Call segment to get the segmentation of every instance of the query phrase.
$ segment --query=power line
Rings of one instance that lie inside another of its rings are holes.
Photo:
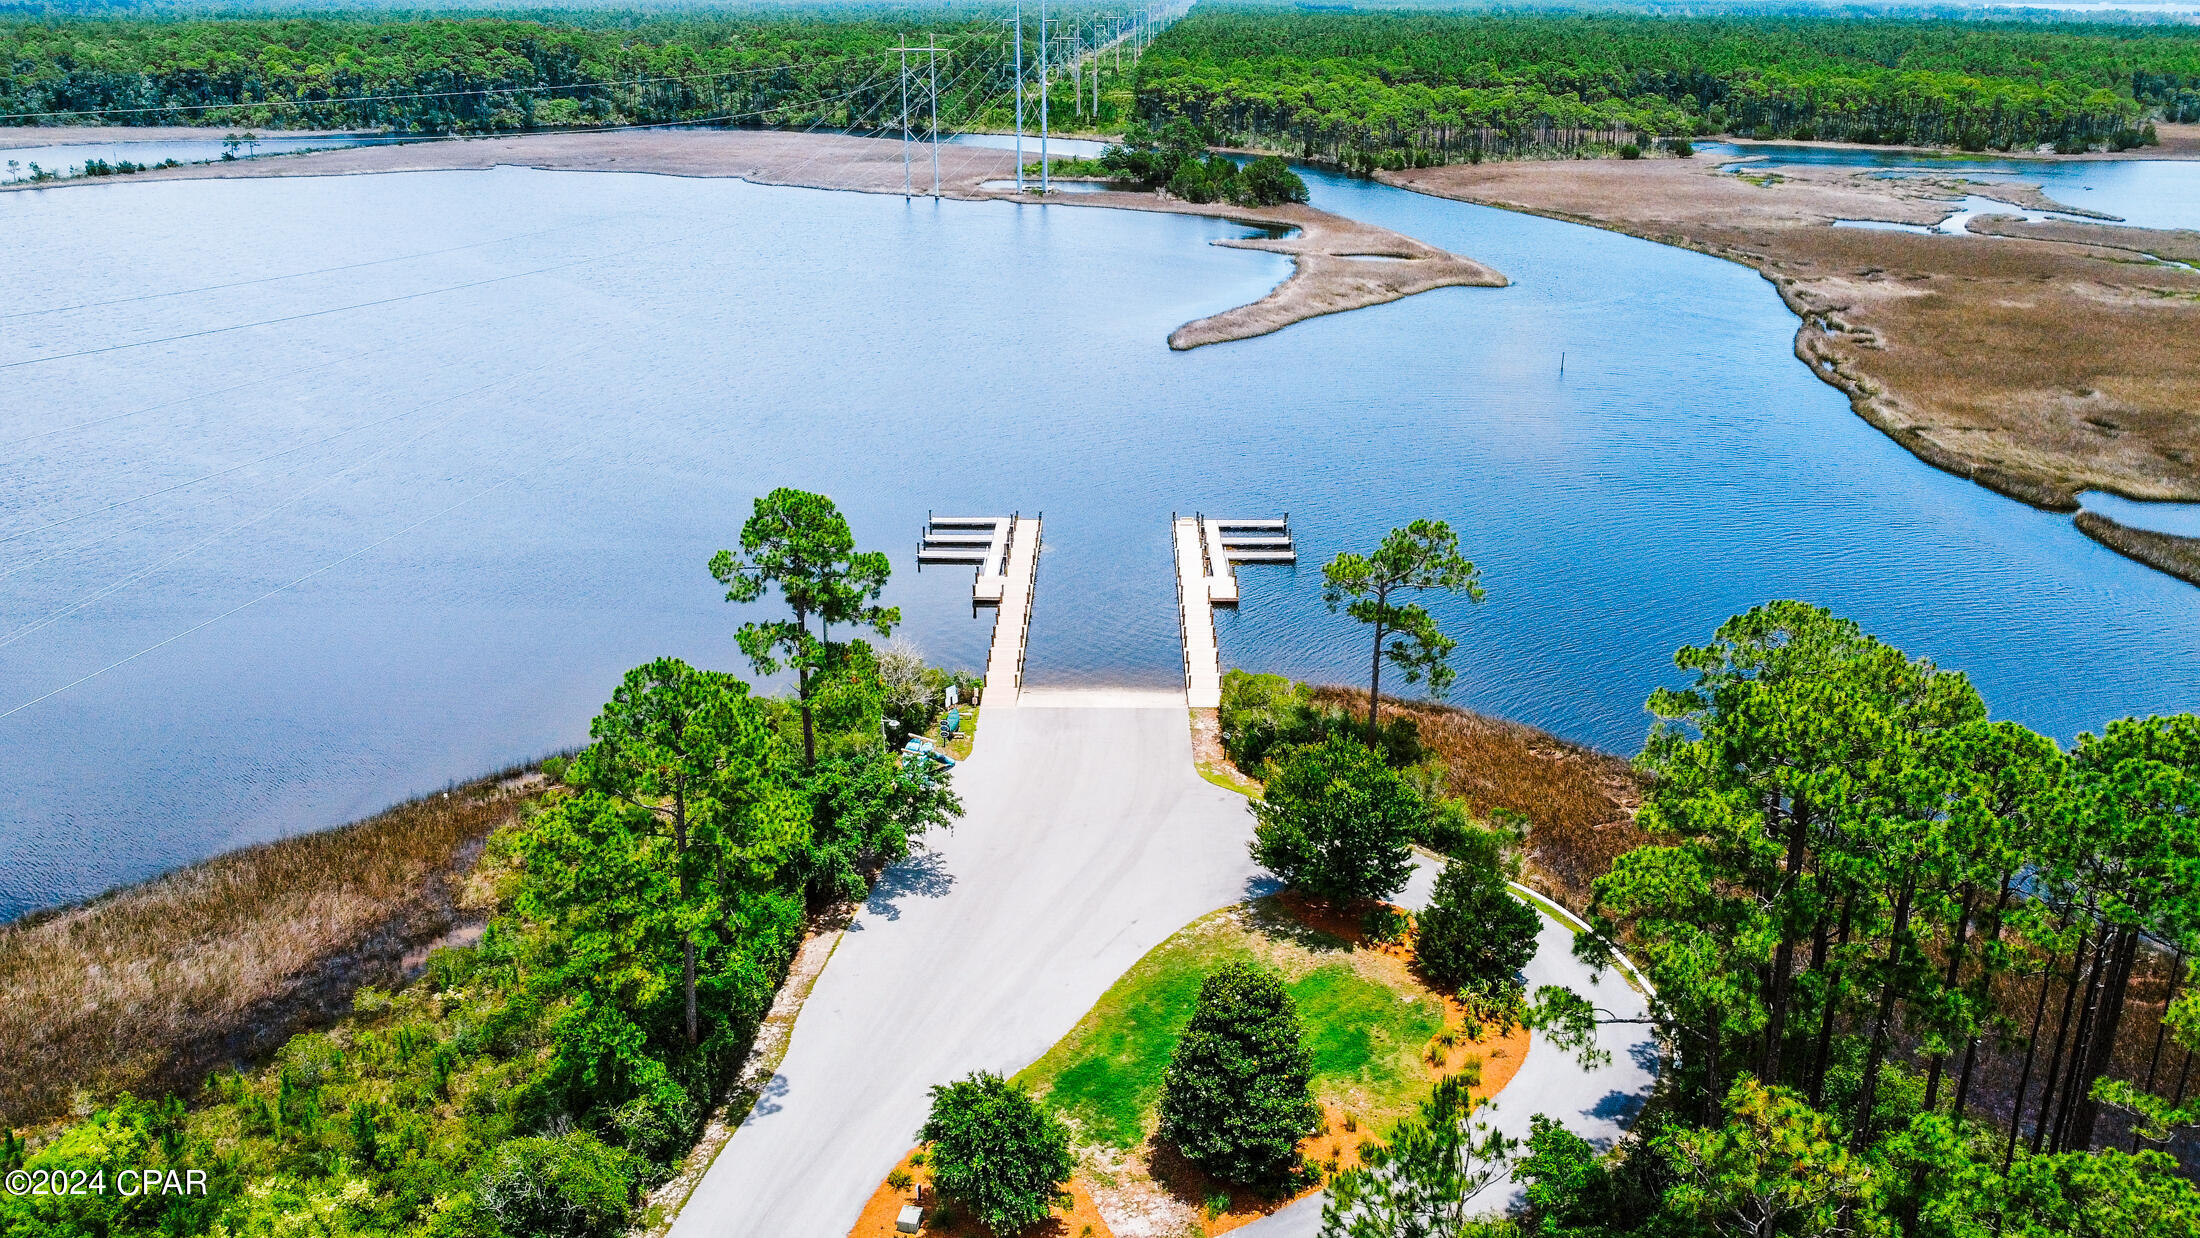
[[[447,427],[467,410],[460,408],[407,440],[388,444],[352,460],[319,481],[291,494],[285,499],[223,529],[210,533],[188,546],[112,582],[78,602],[0,636],[0,649],[75,613],[233,533],[257,523],[298,502],[362,466],[402,448],[412,446]],[[422,403],[398,417],[407,417],[441,405],[450,404],[547,371],[554,364],[563,364],[600,351],[606,346],[600,344],[574,354],[496,379],[471,389]]]
[[[149,293],[65,306],[49,307],[0,314],[0,320],[9,320],[219,291],[410,261],[541,236],[581,225],[569,224],[560,227],[426,251],[316,269],[191,288]],[[601,219],[590,219],[585,223],[598,223]]]
[[[0,122],[75,116],[131,115],[152,112],[188,112],[240,108],[305,108],[376,102],[390,102],[423,99],[483,97],[494,95],[620,87],[718,79],[784,71],[790,68],[824,65],[885,55],[880,51],[708,73],[527,86],[481,88],[461,91],[416,92],[338,97],[316,100],[247,100],[201,104],[162,104],[139,107],[43,111],[0,115]]]

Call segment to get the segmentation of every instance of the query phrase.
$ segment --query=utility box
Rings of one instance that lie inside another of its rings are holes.
[[[923,1210],[919,1205],[911,1204],[902,1208],[897,1216],[896,1229],[898,1233],[914,1234],[919,1232],[923,1217]]]

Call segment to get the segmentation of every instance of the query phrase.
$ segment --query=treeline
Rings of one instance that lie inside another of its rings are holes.
[[[606,1238],[627,1231],[643,1193],[679,1166],[711,1108],[729,1089],[804,932],[808,913],[866,893],[876,872],[961,811],[949,783],[920,758],[912,765],[882,743],[882,723],[906,736],[932,724],[947,677],[903,652],[874,653],[852,630],[890,631],[899,614],[874,604],[887,572],[884,555],[853,552],[845,522],[822,497],[780,490],[760,500],[740,546],[711,565],[731,594],[752,601],[776,591],[792,615],[742,627],[738,641],[758,671],[794,667],[800,685],[792,698],[760,699],[738,677],[663,658],[629,672],[591,726],[587,749],[542,767],[552,783],[520,821],[494,834],[474,880],[498,909],[477,945],[434,952],[422,980],[394,993],[363,989],[354,1015],[331,1030],[292,1037],[265,1069],[218,1073],[192,1101],[122,1097],[31,1147],[0,1131],[0,1232],[12,1238],[119,1238],[124,1235],[431,1234],[449,1238]]]
[[[1485,157],[1562,154],[1654,138],[1725,132],[1760,138],[1822,139],[2007,149],[2052,142],[2068,148],[2141,143],[2148,119],[2200,120],[2200,34],[2179,26],[1845,20],[1781,17],[1696,19],[1608,15],[1289,12],[1271,8],[1202,8],[1164,33],[1141,63],[1137,79],[1139,115],[1153,121],[1183,117],[1239,140],[1348,164],[1402,166]]]
[[[1674,1055],[1664,1190],[1689,1192],[1688,1175],[1734,1168],[1738,1140],[1784,1137],[1778,1174],[1820,1177],[1818,1211],[1913,1234],[2074,1232],[2187,1233],[2200,1221],[2200,1200],[2159,1149],[2199,1115],[2189,1100],[2200,1010],[2177,993],[2200,930],[2200,718],[2122,719],[2064,749],[2015,723],[1993,721],[1966,677],[1905,654],[1820,609],[1783,601],[1729,620],[1710,644],[1677,655],[1696,683],[1650,699],[1659,723],[1640,762],[1655,778],[1639,820],[1661,841],[1626,854],[1597,885],[1590,917],[1607,939],[1624,943],[1656,984],[1655,1009]],[[1706,1222],[1746,1205],[1730,1181],[1709,1197],[1687,1196]]]
[[[900,102],[895,45],[911,32],[929,30],[952,53],[941,60],[942,122],[957,124],[1012,87],[1007,28],[973,13],[946,17],[868,13],[857,18],[771,9],[761,16],[643,20],[627,28],[491,18],[384,20],[333,17],[235,20],[0,22],[0,123],[197,124],[256,128],[376,129],[412,133],[491,133],[562,127],[675,123],[819,126],[865,130],[898,123]]]
[[[1597,882],[1576,953],[1604,965],[1616,942],[1647,974],[1666,1065],[1632,1140],[1603,1153],[1541,1114],[1522,1147],[1477,1136],[1465,1113],[1394,1134],[1392,1152],[1436,1143],[1440,1158],[1392,1157],[1387,1182],[1334,1183],[1323,1238],[1439,1233],[1459,1238],[1678,1238],[1706,1234],[1930,1238],[2171,1237],[2200,1233],[2200,1194],[2171,1153],[2200,1121],[2200,1006],[2187,973],[2200,937],[2200,717],[2122,719],[2066,748],[2015,723],[1992,721],[1968,679],[1874,639],[1853,623],[1799,602],[1774,602],[1727,621],[1709,644],[1677,653],[1694,684],[1650,698],[1657,724],[1639,764],[1653,779],[1638,822],[1656,841],[1624,853]],[[1429,975],[1442,964],[1429,947],[1449,943],[1445,884],[1508,871],[1493,851],[1513,822],[1458,820],[1459,804],[1408,792],[1432,784],[1412,716],[1351,716],[1278,677],[1231,675],[1218,716],[1227,753],[1269,780],[1256,855],[1298,889],[1333,899],[1380,898],[1403,874],[1366,841],[1384,827],[1453,856],[1412,935]],[[1308,799],[1305,785],[1356,805],[1328,813],[1330,851],[1373,885],[1336,893],[1328,871],[1276,863],[1272,819]],[[1528,1014],[1546,1034],[1535,1052],[1574,1052],[1595,1067],[1594,1026],[1613,1019],[1592,987],[1573,994],[1539,989]],[[1457,1220],[1497,1205],[1472,1194],[1508,1167],[1526,1206],[1502,1223]],[[1500,881],[1463,940],[1484,951],[1506,942]],[[1495,974],[1512,976],[1529,955],[1500,960]]]

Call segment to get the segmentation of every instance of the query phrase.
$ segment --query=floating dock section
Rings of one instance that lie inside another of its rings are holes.
[[[1236,606],[1240,597],[1235,565],[1239,563],[1296,563],[1296,554],[1287,519],[1218,519],[1197,515],[1172,517],[1187,701],[1191,708],[1219,708],[1221,675],[1212,608],[1219,605]]]
[[[972,595],[973,606],[993,606],[997,610],[986,671],[983,706],[993,708],[1015,704],[1021,688],[1037,564],[1041,543],[1039,517],[1025,518],[1021,514],[1001,517],[930,517],[919,548],[919,566],[942,563],[975,565],[977,572]]]

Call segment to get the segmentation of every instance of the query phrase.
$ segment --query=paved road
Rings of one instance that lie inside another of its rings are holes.
[[[1272,889],[1246,854],[1251,822],[1242,797],[1204,782],[1195,774],[1182,695],[1027,693],[1018,707],[985,709],[976,753],[956,774],[967,815],[928,851],[891,871],[841,941],[801,1012],[780,1070],[677,1217],[669,1238],[844,1238],[885,1171],[915,1142],[932,1086],[982,1068],[1010,1074],[1042,1055],[1142,955],[1199,915]],[[1533,1051],[1499,1101],[1498,1124],[1523,1134],[1533,1112],[1551,1112],[1593,1139],[1610,1140],[1647,1090],[1652,1059],[1640,1055],[1640,1028],[1604,1028],[1615,1066],[1589,1075],[1547,1047]],[[1570,931],[1547,918],[1531,980],[1572,985],[1596,1002],[1632,1013],[1641,1001],[1614,975],[1590,987],[1569,953]],[[1296,1238],[1319,1229],[1318,1197],[1240,1231],[1250,1238]],[[1400,901],[1425,906],[1434,875],[1424,867]]]
[[[1268,889],[1246,853],[1251,822],[1242,797],[1201,781],[1194,769],[1183,697],[1119,694],[1082,698],[1103,707],[1048,708],[1049,696],[1032,691],[1018,707],[984,709],[976,753],[956,773],[966,817],[931,850],[890,872],[837,948],[797,1020],[785,1060],[752,1114],[723,1149],[673,1226],[670,1238],[844,1238],[885,1171],[915,1142],[932,1086],[982,1068],[1009,1074],[1033,1061],[1065,1033],[1136,960],[1194,918]]]

